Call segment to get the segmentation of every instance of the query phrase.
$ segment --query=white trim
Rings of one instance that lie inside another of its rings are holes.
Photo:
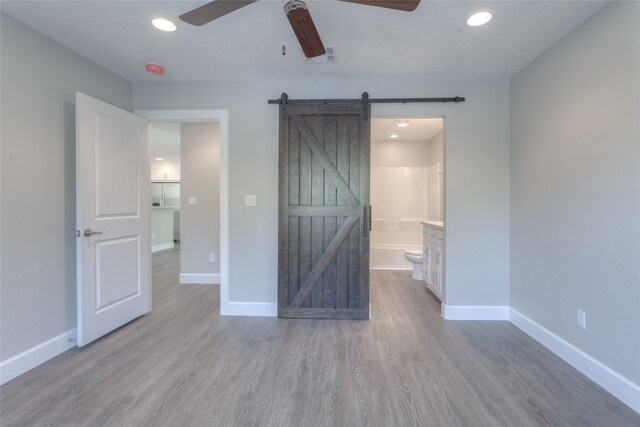
[[[449,320],[509,320],[509,306],[454,306],[441,303],[441,314],[444,319]]]
[[[510,307],[509,316],[510,322],[554,353],[589,378],[637,412],[640,413],[640,386],[631,381],[565,340],[514,309]]]
[[[182,272],[179,276],[179,284],[220,284],[220,274],[182,274]]]
[[[277,303],[268,303],[246,302],[239,302],[229,301],[228,306],[228,315],[245,316],[277,317]]]
[[[228,315],[229,289],[231,285],[229,281],[229,178],[229,110],[136,110],[135,113],[146,118],[151,121],[178,121],[182,122],[201,121],[218,121],[220,125],[220,271],[220,315]]]
[[[75,328],[35,346],[0,363],[0,384],[4,384],[9,381],[30,370],[71,348],[76,346],[77,329]]]
[[[152,253],[154,253],[160,251],[174,248],[174,242],[170,242],[168,243],[167,243],[155,245],[152,246]]]

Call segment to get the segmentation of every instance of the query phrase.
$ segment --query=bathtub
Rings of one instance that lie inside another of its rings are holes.
[[[404,258],[404,251],[409,250],[422,251],[422,230],[421,219],[373,219],[370,243],[370,269],[413,270],[413,264]]]

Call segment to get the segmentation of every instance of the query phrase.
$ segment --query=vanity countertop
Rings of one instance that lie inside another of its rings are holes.
[[[443,221],[421,221],[421,224],[429,227],[434,228],[438,230],[443,231]]]

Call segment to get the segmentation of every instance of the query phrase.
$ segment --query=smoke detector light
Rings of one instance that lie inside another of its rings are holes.
[[[391,134],[389,137],[393,139],[395,139],[399,138],[399,135],[397,134]]]
[[[467,25],[471,27],[476,27],[484,25],[489,22],[492,18],[491,12],[487,11],[478,11],[471,15],[466,21]]]
[[[172,22],[166,19],[162,18],[156,18],[151,21],[151,22],[153,26],[159,30],[167,32],[173,32],[177,29],[176,25]]]
[[[150,63],[146,64],[145,69],[149,72],[158,75],[163,75],[164,73],[164,69],[161,65],[153,63]]]

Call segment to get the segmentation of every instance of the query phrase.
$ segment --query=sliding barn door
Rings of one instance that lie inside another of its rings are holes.
[[[369,183],[370,121],[368,117],[368,104],[322,105],[298,104],[282,104],[280,108],[279,177],[279,264],[278,317],[298,318],[365,319],[369,318],[369,236],[370,224]]]

